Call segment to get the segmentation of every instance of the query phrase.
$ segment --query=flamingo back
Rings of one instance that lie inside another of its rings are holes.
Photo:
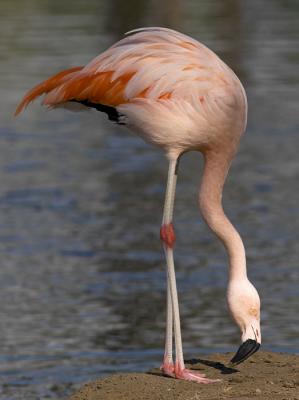
[[[238,121],[240,131],[245,129],[247,104],[244,90],[235,74],[218,56],[201,43],[181,33],[165,28],[146,28],[129,32],[126,36],[83,67],[76,67],[60,72],[35,87],[26,94],[16,110],[16,114],[20,113],[27,105],[37,97],[45,93],[43,104],[52,107],[64,106],[70,102],[75,102],[107,112],[110,118],[122,123],[127,123],[134,129],[139,131],[145,139],[159,145],[163,142],[163,138],[153,138],[153,133],[149,130],[161,131],[165,129],[165,121],[174,119],[171,129],[176,124],[181,130],[181,138],[191,136],[196,128],[201,126],[203,132],[208,124],[217,125],[217,117],[225,127],[233,120]],[[196,146],[196,140],[193,144],[188,138],[181,146]],[[150,119],[154,116],[157,122],[154,127]],[[237,119],[241,109],[243,115]],[[144,132],[142,125],[148,126]]]

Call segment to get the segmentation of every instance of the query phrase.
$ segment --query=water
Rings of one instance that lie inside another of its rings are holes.
[[[48,112],[36,104],[15,121],[12,116],[15,106],[25,90],[54,72],[69,66],[84,64],[128,30],[145,25],[166,25],[189,33],[215,50],[240,76],[247,90],[250,108],[248,129],[226,185],[224,200],[226,211],[242,235],[247,249],[249,274],[260,292],[263,304],[262,323],[264,348],[298,353],[298,289],[299,173],[298,72],[299,6],[295,1],[171,1],[105,1],[34,1],[2,0],[0,4],[0,82],[1,86],[0,161],[0,303],[0,367],[1,399],[31,399],[63,398],[82,382],[115,371],[145,370],[160,364],[164,337],[165,267],[158,236],[162,210],[167,164],[162,154],[120,128],[109,123],[103,115],[95,112],[74,114],[63,110]],[[227,275],[225,252],[200,219],[196,199],[202,164],[200,154],[191,153],[184,156],[181,164],[175,213],[177,236],[176,260],[186,358],[196,354],[236,349],[240,335],[227,316],[224,300]]]

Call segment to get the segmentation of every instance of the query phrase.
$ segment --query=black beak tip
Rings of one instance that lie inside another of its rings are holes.
[[[244,361],[257,351],[259,350],[260,346],[260,344],[256,342],[256,341],[252,339],[249,339],[242,343],[234,357],[230,361],[229,365],[233,366],[239,364]]]

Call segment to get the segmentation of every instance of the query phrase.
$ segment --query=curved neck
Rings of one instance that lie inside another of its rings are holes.
[[[237,231],[226,216],[222,206],[222,196],[223,188],[234,152],[228,153],[207,151],[204,155],[205,163],[199,195],[199,203],[202,215],[204,219],[210,228],[218,237],[224,245],[227,251],[229,259],[229,279],[240,279],[247,278],[246,269],[246,259],[244,246],[241,237]]]

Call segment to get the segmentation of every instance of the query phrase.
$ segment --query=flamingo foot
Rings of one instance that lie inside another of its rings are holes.
[[[182,368],[178,365],[176,365],[175,368],[174,374],[176,379],[179,379],[191,381],[204,384],[208,384],[218,382],[222,380],[218,379],[212,379],[206,378],[206,375],[190,369]]]
[[[174,364],[175,363],[164,360],[162,366],[161,364],[160,370],[162,371],[165,376],[174,377],[175,377],[175,371]]]

